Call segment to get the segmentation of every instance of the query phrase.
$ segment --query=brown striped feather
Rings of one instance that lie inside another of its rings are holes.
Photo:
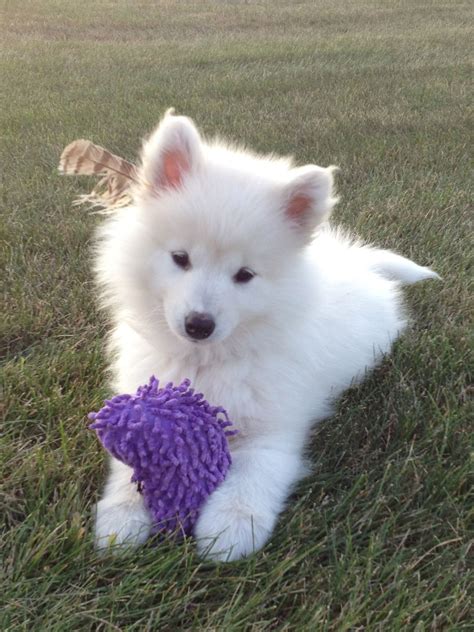
[[[101,176],[101,180],[89,195],[81,196],[79,203],[86,202],[95,206],[102,206],[110,209],[129,204],[131,200],[130,190],[133,184],[139,183],[138,169],[135,165],[88,140],[80,139],[69,144],[63,151],[60,159],[59,168],[60,173],[67,175],[84,175]]]

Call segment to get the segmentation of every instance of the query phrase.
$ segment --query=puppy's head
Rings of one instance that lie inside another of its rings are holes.
[[[141,169],[142,185],[135,193],[136,203],[134,209],[123,209],[106,235],[105,243],[115,240],[114,256],[104,255],[99,266],[102,278],[110,288],[108,269],[114,266],[121,268],[115,278],[122,309],[134,312],[134,319],[142,317],[149,331],[166,329],[185,343],[203,345],[213,344],[249,332],[254,324],[271,318],[281,301],[286,299],[302,251],[335,202],[332,193],[332,170],[312,165],[294,169],[289,160],[259,157],[217,142],[210,144],[204,142],[190,119],[168,113],[144,146]]]

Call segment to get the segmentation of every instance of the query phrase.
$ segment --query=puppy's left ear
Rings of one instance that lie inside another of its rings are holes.
[[[337,197],[333,197],[333,173],[337,167],[324,168],[314,165],[308,165],[303,167],[292,169],[290,173],[290,180],[284,191],[284,211],[286,218],[294,229],[305,242],[309,241],[316,227],[326,218],[337,201]]]

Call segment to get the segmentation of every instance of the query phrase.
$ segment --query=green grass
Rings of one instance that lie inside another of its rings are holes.
[[[1,323],[3,402],[0,485],[3,518],[0,626],[2,630],[257,630],[467,630],[472,622],[469,593],[473,586],[468,560],[472,498],[469,475],[472,426],[469,421],[469,357],[471,252],[469,202],[469,3],[411,0],[307,2],[173,2],[10,0],[3,3],[1,180],[4,311]],[[102,351],[106,322],[96,309],[90,269],[90,239],[100,217],[70,207],[76,194],[89,190],[91,182],[60,178],[55,171],[62,148],[74,138],[89,138],[133,160],[143,137],[170,105],[195,118],[206,134],[222,133],[260,150],[294,154],[300,163],[338,164],[341,201],[334,218],[366,238],[433,266],[444,280],[409,289],[407,298],[415,324],[384,364],[359,388],[350,389],[340,404],[336,416],[319,426],[310,449],[316,470],[298,489],[267,548],[250,559],[233,565],[213,565],[198,561],[192,544],[156,543],[124,558],[98,557],[92,549],[90,512],[104,476],[104,457],[93,434],[86,430],[86,413],[99,405],[106,391],[105,362]]]

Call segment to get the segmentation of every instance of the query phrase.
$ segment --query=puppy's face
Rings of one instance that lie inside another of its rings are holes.
[[[189,119],[168,115],[144,147],[142,174],[145,183],[138,195],[140,222],[152,247],[147,252],[147,288],[151,295],[157,327],[167,327],[174,335],[190,344],[205,345],[221,342],[232,336],[235,342],[258,322],[263,323],[272,315],[287,284],[293,281],[293,269],[298,263],[298,255],[310,239],[315,228],[333,204],[331,170],[313,166],[293,170],[287,161],[257,158],[246,153],[203,143],[196,129]]]
[[[155,235],[155,244],[150,264],[150,286],[165,322],[175,335],[195,344],[209,344],[225,340],[233,333],[242,332],[256,321],[264,319],[272,308],[279,280],[285,276],[285,268],[292,251],[292,232],[284,229],[273,212],[276,200],[272,199],[271,190],[245,190],[242,183],[235,187],[235,174],[226,178],[222,172],[218,178],[209,164],[206,172],[195,182],[189,181],[186,187],[167,192],[146,211],[151,233]],[[229,196],[229,191],[235,188],[235,194]]]
[[[179,337],[197,344],[208,344],[224,340],[240,326],[250,325],[254,320],[264,316],[270,304],[270,283],[260,258],[247,256],[242,251],[236,250],[223,251],[207,240],[189,240],[176,236],[155,251],[151,270],[153,289],[162,305],[163,315],[170,330]]]

